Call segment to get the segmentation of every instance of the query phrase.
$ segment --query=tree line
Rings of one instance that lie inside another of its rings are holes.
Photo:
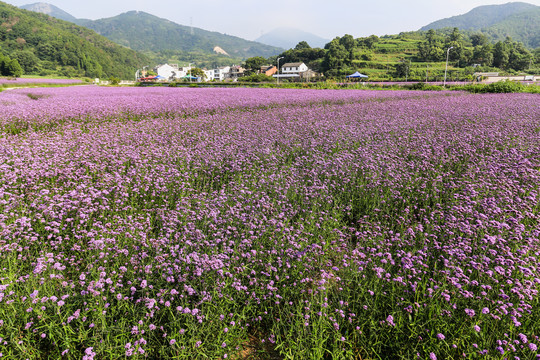
[[[540,65],[540,48],[533,51],[526,48],[521,42],[513,41],[509,36],[503,41],[491,43],[485,34],[479,33],[464,33],[456,28],[437,31],[403,33],[399,35],[380,37],[373,35],[367,37],[355,38],[351,35],[346,35],[334,38],[322,48],[312,48],[304,41],[300,42],[295,48],[287,50],[276,56],[268,58],[256,57],[247,59],[243,64],[250,72],[255,73],[263,64],[276,64],[276,58],[282,58],[279,63],[296,62],[303,62],[311,69],[321,73],[328,78],[344,76],[367,66],[383,68],[394,77],[405,78],[409,73],[412,64],[445,62],[447,56],[453,67],[462,68],[498,69],[510,72],[523,71]],[[390,48],[389,42],[400,38],[410,47],[406,49]],[[400,59],[395,61],[382,63],[379,58],[393,52],[399,54]]]
[[[503,41],[499,41],[494,44],[490,43],[487,37],[481,33],[477,33],[470,35],[467,42],[465,36],[455,27],[449,34],[445,35],[440,34],[433,30],[429,30],[426,35],[425,40],[418,47],[418,59],[425,61],[444,61],[448,51],[448,56],[449,60],[456,62],[463,67],[474,64],[485,66],[491,66],[506,70],[511,70],[520,71],[528,69],[531,65],[535,57],[533,53],[524,46],[521,42],[517,42],[508,37]]]

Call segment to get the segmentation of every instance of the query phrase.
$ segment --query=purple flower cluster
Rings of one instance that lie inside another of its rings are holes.
[[[22,89],[0,94],[3,129],[19,122],[56,125],[18,133],[6,131],[0,141],[0,350],[19,358],[31,346],[76,357],[101,358],[107,349],[120,348],[118,357],[142,354],[153,358],[198,352],[214,359],[239,353],[250,336],[302,359],[316,356],[308,352],[318,346],[344,357],[362,349],[394,357],[413,357],[421,347],[424,358],[461,357],[463,353],[532,357],[539,341],[534,325],[540,314],[538,302],[540,242],[538,187],[540,183],[540,104],[537,94],[474,95],[443,92],[342,91],[259,89],[135,89],[81,87],[32,90],[35,100]],[[71,342],[62,340],[66,333],[79,333]]]

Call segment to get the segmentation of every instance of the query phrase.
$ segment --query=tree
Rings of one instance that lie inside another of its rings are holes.
[[[111,85],[115,85],[113,86],[119,85],[120,81],[120,79],[116,77],[110,77],[109,80],[109,84]]]
[[[18,77],[22,76],[23,72],[22,68],[18,62],[17,60],[8,58],[9,57],[6,57],[2,60],[0,60],[0,70],[2,75],[5,76]]]
[[[430,46],[435,45],[439,42],[439,38],[436,33],[435,30],[431,29],[427,31],[426,37],[426,41]]]
[[[20,65],[25,73],[31,73],[37,70],[37,65],[38,67],[39,60],[32,51],[28,50],[22,50],[11,53],[12,57],[17,60]]]
[[[453,48],[449,53],[449,59],[454,61],[458,61],[462,59],[464,50],[463,37],[458,28],[453,28],[452,32],[448,36],[445,43],[444,50],[447,51],[447,49],[451,47]]]
[[[410,70],[410,64],[411,64],[410,60],[407,60],[403,59],[396,65],[395,74],[396,77],[407,78],[409,74]]]
[[[206,77],[205,72],[200,68],[194,67],[192,68],[191,69],[191,76],[196,77],[200,77],[204,79]]]
[[[305,41],[301,41],[295,46],[294,50],[300,50],[307,49],[311,49],[311,46]]]
[[[356,42],[353,36],[348,34],[345,35],[339,39],[339,43],[344,46],[345,49],[350,52],[350,51],[354,50],[356,43]]]
[[[426,34],[425,41],[418,44],[418,54],[420,58],[425,61],[440,61],[444,60],[445,55],[445,51],[443,48],[442,40],[432,28]]]
[[[91,59],[92,60],[87,60],[84,64],[83,68],[86,76],[90,77],[91,78],[101,78],[103,75],[103,70],[101,65],[95,61]]]
[[[476,46],[474,49],[471,61],[474,63],[483,65],[484,66],[491,66],[493,63],[493,46],[489,44],[485,44],[481,46]]]
[[[501,68],[506,69],[508,65],[509,55],[509,43],[500,41],[495,44],[493,52],[493,66]]]
[[[533,58],[533,54],[529,50],[525,48],[523,44],[519,42],[511,44],[513,45],[510,49],[508,60],[508,67],[517,70],[525,70],[529,67],[532,62]]]
[[[371,35],[368,37],[364,38],[360,38],[356,39],[357,46],[360,47],[364,47],[368,49],[373,49],[376,42],[377,43],[379,41],[379,37],[375,35]]]
[[[540,64],[540,47],[538,48],[536,48],[533,53],[534,60],[535,64]]]
[[[323,65],[323,71],[330,72],[329,75],[337,75],[340,69],[350,64],[349,52],[345,46],[340,42],[340,38],[338,37],[327,44],[328,48],[324,58]]]
[[[470,36],[470,37],[473,47],[482,46],[487,44],[488,43],[488,39],[487,38],[484,34],[480,33],[476,34],[474,34]]]
[[[253,74],[260,70],[261,67],[267,63],[267,59],[264,58],[260,56],[256,56],[258,57],[253,57],[246,59],[243,66],[247,71],[247,75]]]
[[[356,46],[356,42],[353,36],[348,34],[345,34],[339,41],[340,44],[347,50],[348,54],[348,62],[346,63],[350,64],[354,59],[355,58],[354,53]]]

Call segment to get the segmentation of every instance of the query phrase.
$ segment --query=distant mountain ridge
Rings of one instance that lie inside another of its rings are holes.
[[[433,22],[421,28],[420,30],[425,31],[432,29],[439,29],[447,27],[457,27],[463,30],[478,30],[489,27],[504,20],[512,15],[535,9],[540,7],[531,4],[520,2],[514,2],[501,5],[491,5],[479,6],[464,14],[450,17]]]
[[[278,28],[262,35],[258,38],[255,41],[269,45],[275,46],[287,49],[294,48],[300,41],[305,41],[312,47],[322,48],[331,41],[305,31],[293,28]]]
[[[421,28],[421,32],[433,29],[451,28],[456,27],[462,30],[479,31],[491,37],[493,41],[504,40],[508,35],[515,40],[520,41],[532,48],[540,47],[540,6],[530,4],[521,2],[512,2],[507,4],[497,5],[490,5],[480,6],[473,9],[465,14],[439,20],[431,23]]]
[[[20,6],[21,9],[27,10],[31,11],[45,14],[53,17],[59,19],[67,21],[77,23],[77,18],[68,13],[61,9],[51,4],[40,2],[36,3]]]
[[[278,47],[247,40],[237,37],[186,26],[140,11],[130,11],[113,17],[95,20],[78,19],[52,5],[43,3],[22,6],[26,9],[70,21],[94,31],[119,44],[141,52],[179,51],[188,52],[203,52],[209,54],[224,53],[213,49],[221,49],[232,57],[239,58],[246,58],[254,56],[268,57],[279,54],[283,49]]]
[[[92,21],[90,20],[80,22],[80,24],[95,31],[104,36],[120,44],[139,51],[156,51],[170,50],[193,51],[201,51],[214,54],[216,46],[222,49],[228,54],[235,57],[246,58],[254,56],[268,57],[279,54],[283,49],[244,39],[237,37],[186,26],[140,11],[130,11],[114,17]]]

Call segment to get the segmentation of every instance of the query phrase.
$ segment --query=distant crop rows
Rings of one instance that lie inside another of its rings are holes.
[[[160,358],[207,359],[287,358],[292,359],[393,359],[506,358],[537,359],[540,342],[539,266],[540,102],[537,94],[474,95],[457,92],[346,91],[258,89],[87,88],[20,89],[0,94],[0,353],[7,359],[71,358],[76,359]]]

